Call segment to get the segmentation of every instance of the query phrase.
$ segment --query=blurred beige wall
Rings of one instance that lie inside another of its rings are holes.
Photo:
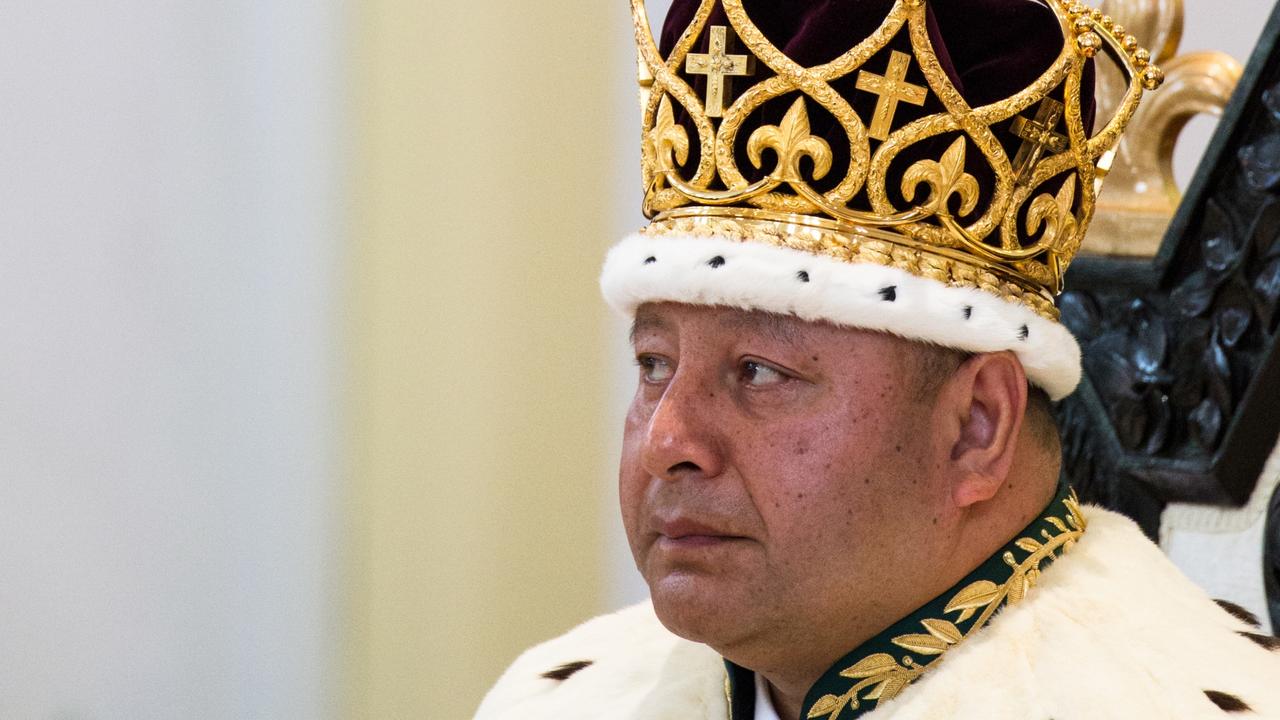
[[[614,461],[604,449],[617,429],[605,426],[607,314],[595,284],[600,262],[613,234],[608,194],[616,173],[615,91],[629,69],[615,66],[614,25],[627,22],[625,6],[591,0],[550,3],[424,3],[419,0],[370,0],[356,6],[358,29],[352,85],[358,146],[354,147],[353,282],[348,331],[353,349],[350,395],[353,505],[346,716],[364,718],[469,718],[487,688],[520,650],[601,611],[605,592],[602,515]]]

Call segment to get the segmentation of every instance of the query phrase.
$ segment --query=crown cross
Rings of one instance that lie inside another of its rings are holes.
[[[1064,111],[1063,104],[1052,98],[1046,98],[1040,103],[1034,121],[1018,115],[1014,120],[1011,129],[1014,134],[1024,141],[1015,156],[1014,167],[1018,174],[1017,182],[1020,186],[1030,182],[1033,169],[1040,159],[1046,149],[1059,153],[1066,151],[1069,145],[1068,139],[1055,131]]]
[[[731,55],[727,53],[728,41],[728,27],[716,25],[711,27],[709,53],[692,53],[687,56],[686,73],[707,76],[706,108],[705,115],[718,118],[723,116],[732,76],[749,76],[754,74],[754,58],[746,55]]]
[[[869,133],[870,138],[883,141],[888,138],[899,102],[907,102],[921,107],[924,103],[928,92],[926,88],[905,82],[906,75],[910,64],[910,55],[894,50],[891,55],[886,75],[882,76],[866,71],[860,71],[856,83],[856,88],[879,96]]]

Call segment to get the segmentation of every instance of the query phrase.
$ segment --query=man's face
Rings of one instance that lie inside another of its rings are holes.
[[[892,588],[906,584],[898,575],[922,549],[913,530],[930,525],[933,508],[944,506],[945,483],[936,480],[929,405],[921,396],[915,344],[886,335],[725,308],[651,303],[637,312],[634,347],[639,369],[638,388],[627,418],[620,472],[620,491],[624,523],[637,565],[648,583],[658,615],[673,632],[720,649],[749,646],[785,636],[800,642],[815,632],[849,633],[899,602]]]

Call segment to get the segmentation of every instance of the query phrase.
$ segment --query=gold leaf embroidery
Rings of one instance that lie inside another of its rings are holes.
[[[906,687],[909,682],[908,678],[898,675],[887,678],[876,686],[873,690],[864,697],[864,700],[886,701],[896,696]]]
[[[1032,567],[1027,573],[1028,586],[1033,587],[1037,585],[1039,581],[1041,573],[1040,569]]]
[[[864,658],[854,665],[840,672],[840,676],[852,679],[859,679],[871,677],[888,672],[897,667],[897,662],[892,656],[885,653],[877,653]]]
[[[939,655],[946,651],[949,645],[946,641],[929,634],[910,634],[893,638],[892,642],[902,648],[924,655]]]
[[[962,590],[945,606],[944,613],[950,613],[959,610],[963,611],[957,621],[962,622],[968,619],[979,609],[988,605],[997,598],[1000,593],[1000,588],[993,582],[986,580],[980,580],[973,583]]]
[[[909,656],[900,663],[887,653],[875,653],[839,673],[843,677],[859,681],[841,696],[825,696],[818,701],[822,709],[810,709],[809,720],[827,715],[829,720],[837,720],[846,707],[857,709],[860,700],[886,700],[895,696],[924,671],[924,666],[917,664]],[[927,635],[921,637],[935,639]],[[834,702],[827,698],[834,697]],[[861,695],[866,690],[866,696]]]
[[[901,676],[895,676],[886,682],[881,694],[881,700],[889,700],[898,695],[909,683],[912,678]]]
[[[1025,575],[1013,578],[1008,584],[1008,599],[1011,604],[1019,603],[1024,597],[1028,588],[1028,584]]]
[[[807,716],[810,720],[831,714],[835,712],[844,704],[840,698],[834,695],[829,694],[820,698],[813,706],[810,710]]]
[[[883,694],[888,681],[886,680],[877,684],[873,688],[864,698],[866,700],[879,700]]]
[[[954,644],[958,643],[963,639],[963,635],[957,626],[947,620],[935,619],[926,619],[921,622],[929,632],[934,636],[950,644]]]
[[[1016,546],[1025,551],[1031,553],[1033,553],[1040,549],[1040,543],[1030,538],[1021,538],[1016,541]]]
[[[1078,498],[1074,490],[1071,490],[1071,496],[1063,501],[1069,512],[1068,521],[1075,530],[1079,531],[1083,531],[1087,524],[1080,507]]]

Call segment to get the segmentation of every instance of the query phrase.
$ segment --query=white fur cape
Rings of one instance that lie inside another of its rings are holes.
[[[1280,717],[1280,654],[1241,634],[1253,629],[1223,610],[1179,572],[1129,519],[1099,508],[1086,508],[1089,527],[1077,546],[1046,570],[1039,585],[1018,605],[1007,608],[974,637],[951,651],[910,687],[866,716],[880,720],[1164,720]],[[481,704],[475,720],[726,720],[725,671],[721,658],[710,648],[672,636],[656,619],[648,602],[587,622],[563,636],[528,650],[509,668]],[[1230,712],[1220,708],[1234,697],[1252,709]],[[560,668],[563,681],[543,676]]]

